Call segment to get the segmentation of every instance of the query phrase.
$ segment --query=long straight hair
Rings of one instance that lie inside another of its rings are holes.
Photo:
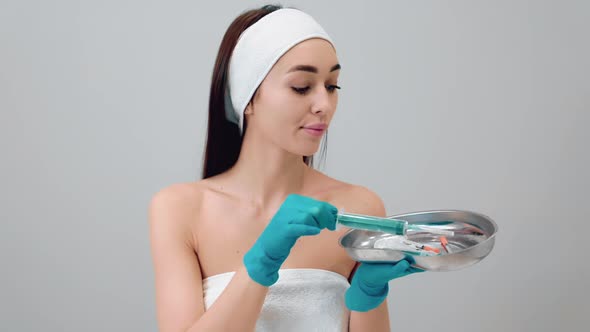
[[[225,112],[225,94],[227,83],[227,76],[231,55],[242,32],[265,16],[283,7],[279,5],[266,5],[259,8],[246,11],[237,17],[229,26],[221,42],[213,70],[210,90],[207,138],[203,161],[202,178],[208,178],[224,172],[233,167],[239,156],[242,144],[243,137],[240,133],[238,125],[226,119]],[[303,160],[306,165],[313,167],[313,156],[303,156]],[[326,152],[327,132],[322,142],[321,154],[323,159]],[[244,118],[243,129],[243,135],[247,129],[247,122]]]

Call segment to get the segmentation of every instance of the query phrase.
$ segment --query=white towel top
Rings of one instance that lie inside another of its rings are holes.
[[[326,332],[347,331],[348,327],[350,311],[345,307],[344,296],[345,292],[349,285],[348,280],[343,276],[335,272],[319,269],[280,269],[279,274],[279,279],[274,285],[270,286],[258,320],[256,324],[256,332],[282,331],[319,331]],[[228,272],[209,277],[203,280],[203,287],[205,310],[211,307],[232,279],[235,272]]]

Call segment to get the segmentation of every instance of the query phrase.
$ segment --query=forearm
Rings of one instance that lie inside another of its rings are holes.
[[[253,331],[254,329],[267,293],[269,288],[261,285],[252,280],[249,276],[246,269],[242,266],[236,273],[226,288],[214,303],[186,332],[209,331]]]
[[[362,332],[366,331],[385,332],[389,332],[390,330],[389,314],[388,312],[387,301],[383,301],[379,306],[372,310],[366,311],[368,312],[351,311],[349,325],[349,332]]]

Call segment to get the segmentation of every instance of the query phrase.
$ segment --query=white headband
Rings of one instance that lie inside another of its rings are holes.
[[[283,8],[268,14],[246,29],[241,35],[233,51],[230,61],[227,82],[227,88],[225,92],[225,113],[228,120],[239,125],[241,135],[243,132],[243,113],[254,92],[280,57],[298,43],[311,38],[323,38],[334,45],[333,41],[320,25],[309,15],[299,10],[290,8]]]

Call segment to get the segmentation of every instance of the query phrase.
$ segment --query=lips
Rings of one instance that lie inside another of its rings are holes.
[[[303,126],[304,129],[309,129],[321,131],[325,130],[327,127],[327,125],[323,123],[314,123],[316,124],[312,124]]]
[[[322,137],[324,132],[327,127],[327,125],[323,123],[316,123],[312,124],[306,125],[301,128],[302,129],[308,134],[314,137]]]

